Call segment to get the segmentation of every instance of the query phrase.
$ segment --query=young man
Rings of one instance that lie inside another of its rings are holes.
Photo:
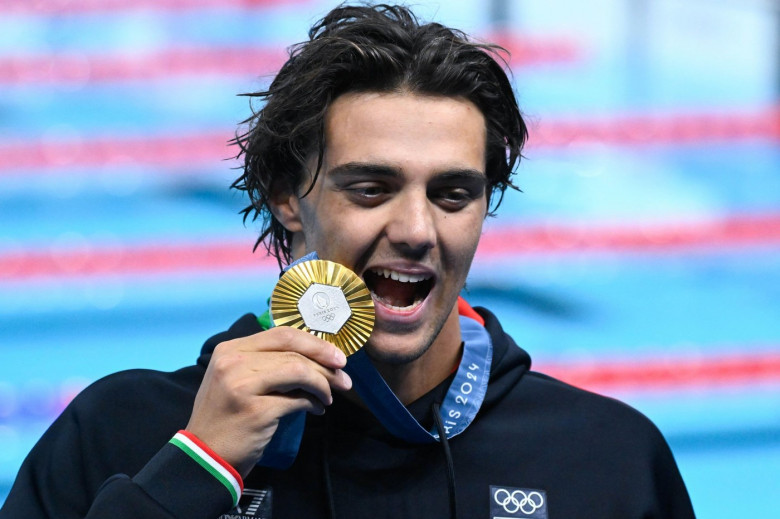
[[[266,102],[237,138],[246,166],[235,186],[249,193],[252,204],[244,214],[264,218],[262,238],[283,264],[312,254],[347,266],[365,281],[374,301],[376,320],[360,367],[330,343],[291,327],[268,328],[268,319],[249,314],[205,344],[197,365],[169,374],[145,371],[123,372],[99,381],[77,397],[36,446],[24,464],[0,516],[34,518],[400,517],[664,518],[693,518],[689,499],[669,449],[657,429],[642,415],[618,402],[579,390],[530,370],[530,358],[502,330],[494,315],[458,300],[481,235],[482,223],[508,186],[527,133],[508,80],[491,46],[475,44],[460,33],[435,24],[421,25],[404,7],[337,7],[310,31],[310,41],[297,47],[266,93],[256,94]],[[305,425],[288,425],[306,411]],[[300,447],[290,438],[302,433]]]

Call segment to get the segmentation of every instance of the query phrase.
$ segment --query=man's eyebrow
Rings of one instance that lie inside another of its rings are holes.
[[[470,181],[487,183],[487,176],[483,171],[467,168],[465,169],[457,169],[447,170],[437,175],[436,180],[445,182],[452,181]]]
[[[372,163],[351,162],[336,166],[328,171],[328,176],[334,177],[353,176],[365,175],[369,176],[390,177],[398,177],[401,173],[397,168],[387,165]]]
[[[398,168],[388,165],[372,163],[351,162],[336,166],[328,172],[328,176],[355,176],[364,175],[382,177],[397,177],[401,176],[401,172]],[[487,183],[487,178],[484,172],[475,169],[467,168],[455,168],[445,170],[435,176],[435,180],[440,182],[461,181],[473,181]]]

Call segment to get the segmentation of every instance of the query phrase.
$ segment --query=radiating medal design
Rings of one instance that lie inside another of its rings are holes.
[[[367,341],[373,329],[375,318],[373,301],[370,292],[360,277],[346,267],[334,262],[316,259],[302,262],[294,265],[283,274],[271,295],[270,310],[273,321],[276,326],[289,326],[309,332],[335,345],[348,356],[358,351]]]

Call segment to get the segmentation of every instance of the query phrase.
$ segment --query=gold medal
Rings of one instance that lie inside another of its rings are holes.
[[[276,326],[289,326],[309,332],[335,345],[348,356],[362,348],[371,334],[374,324],[374,305],[370,292],[360,277],[346,267],[337,263],[325,260],[311,260],[297,264],[284,273],[272,292],[270,307],[272,320]]]

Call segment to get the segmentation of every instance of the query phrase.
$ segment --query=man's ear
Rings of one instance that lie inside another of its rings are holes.
[[[272,213],[277,220],[289,231],[293,233],[302,231],[300,200],[294,193],[279,193],[270,200],[269,206]]]

